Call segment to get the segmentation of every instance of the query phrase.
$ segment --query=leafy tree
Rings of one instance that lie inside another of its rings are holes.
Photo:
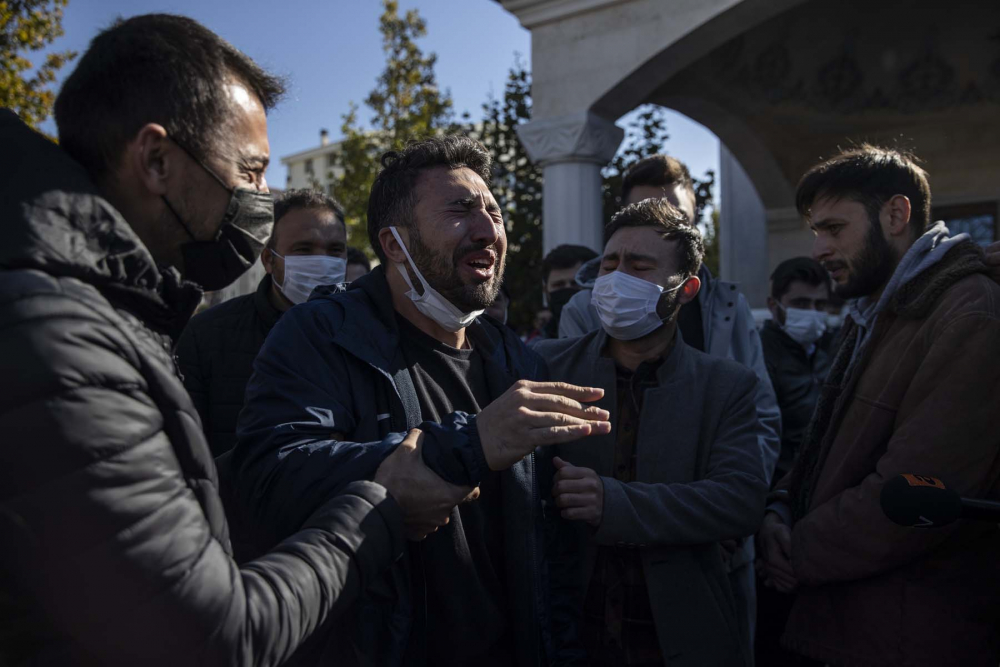
[[[631,165],[646,157],[665,152],[669,135],[666,128],[665,111],[662,107],[648,104],[640,107],[637,115],[626,128],[625,139],[611,163],[603,172],[603,187],[604,219],[608,220],[623,206],[620,197],[623,175]],[[705,263],[714,274],[718,275],[719,261],[718,220],[712,195],[715,182],[715,173],[709,169],[701,179],[693,178],[695,194],[695,219],[703,234],[706,248]]]
[[[76,56],[76,52],[68,51],[49,54],[37,68],[27,56],[30,52],[41,50],[65,33],[62,28],[63,9],[69,0],[0,0],[0,107],[12,108],[29,125],[36,127],[50,115],[56,95],[46,87],[55,80],[56,71]]]
[[[344,173],[334,184],[334,193],[344,207],[347,218],[350,244],[367,248],[366,223],[367,203],[372,182],[379,168],[379,158],[383,152],[403,147],[409,140],[430,136],[455,126],[450,93],[439,90],[434,71],[436,55],[422,53],[415,40],[426,35],[426,23],[414,9],[400,15],[397,0],[383,0],[383,12],[380,18],[380,28],[386,60],[385,68],[379,77],[375,88],[364,101],[371,113],[370,128],[362,127],[358,119],[359,108],[353,104],[343,120],[342,131],[344,137],[337,160]]]
[[[517,126],[530,120],[532,107],[531,76],[519,54],[508,74],[502,99],[491,95],[483,106],[484,116],[480,126],[467,126],[466,131],[483,143],[493,156],[492,192],[504,213],[507,235],[507,249],[505,283],[512,298],[508,313],[509,322],[515,329],[532,325],[535,313],[542,307],[541,289],[542,233],[542,183],[541,170],[531,162],[516,133]]]

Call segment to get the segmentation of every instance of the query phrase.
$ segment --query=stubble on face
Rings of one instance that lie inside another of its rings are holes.
[[[456,249],[450,258],[436,252],[423,242],[419,232],[414,225],[408,228],[410,235],[411,257],[428,284],[459,309],[465,313],[486,309],[495,301],[499,293],[505,268],[505,254],[497,253],[496,265],[492,277],[486,281],[470,284],[463,282],[458,269],[461,259],[470,253],[483,250],[491,246],[468,244]]]
[[[845,299],[853,299],[873,294],[886,285],[891,277],[896,265],[896,257],[877,219],[870,220],[870,226],[863,245],[855,255],[847,259],[846,264],[848,279],[842,284],[834,283],[834,293]]]

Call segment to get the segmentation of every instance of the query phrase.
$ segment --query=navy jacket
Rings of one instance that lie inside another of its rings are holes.
[[[422,421],[418,398],[399,345],[399,335],[389,287],[382,268],[377,268],[340,293],[315,293],[309,301],[288,311],[272,330],[255,363],[238,429],[232,464],[238,495],[260,542],[274,543],[295,530],[323,498],[354,481],[371,479],[380,463],[394,450],[409,429],[419,426],[425,433],[424,458],[428,465],[450,483],[476,486],[488,470],[481,448],[475,416],[456,411],[437,424]],[[544,589],[541,580],[540,501],[533,453],[501,475],[505,505],[504,530],[506,579],[509,583],[510,619],[520,665],[539,664]],[[368,592],[355,615],[356,627],[339,629],[350,638],[363,664],[398,665],[407,644],[412,620],[408,564],[405,558],[385,581]],[[467,331],[484,353],[490,394],[496,398],[518,379],[543,379],[545,365],[511,331],[481,317]]]

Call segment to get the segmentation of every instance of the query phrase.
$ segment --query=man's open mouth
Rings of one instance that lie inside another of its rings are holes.
[[[493,276],[496,263],[496,254],[491,250],[484,250],[467,254],[461,261],[462,267],[466,269],[475,277],[484,280],[489,279]]]

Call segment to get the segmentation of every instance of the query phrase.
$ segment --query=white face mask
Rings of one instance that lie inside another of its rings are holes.
[[[656,284],[635,277],[620,271],[616,271],[597,278],[590,298],[608,335],[618,340],[634,340],[646,335],[660,327],[664,321],[657,312],[657,306],[662,295],[678,290],[686,281],[668,290]]]
[[[272,250],[273,255],[283,260],[284,266],[284,275],[282,284],[278,285],[282,293],[294,304],[299,304],[305,302],[316,287],[323,285],[331,285],[345,282],[347,264],[346,259],[324,255],[294,255],[282,256]]]
[[[825,333],[827,326],[827,314],[821,311],[785,307],[779,303],[778,305],[785,312],[785,322],[782,326],[783,330],[794,340],[805,347],[812,345]]]
[[[396,262],[396,266],[410,290],[405,294],[415,305],[420,312],[434,321],[447,331],[456,332],[466,327],[470,324],[486,310],[482,309],[464,313],[429,285],[416,266],[395,227],[388,227],[402,249],[406,258],[423,288],[423,294],[417,293],[403,264]]]

